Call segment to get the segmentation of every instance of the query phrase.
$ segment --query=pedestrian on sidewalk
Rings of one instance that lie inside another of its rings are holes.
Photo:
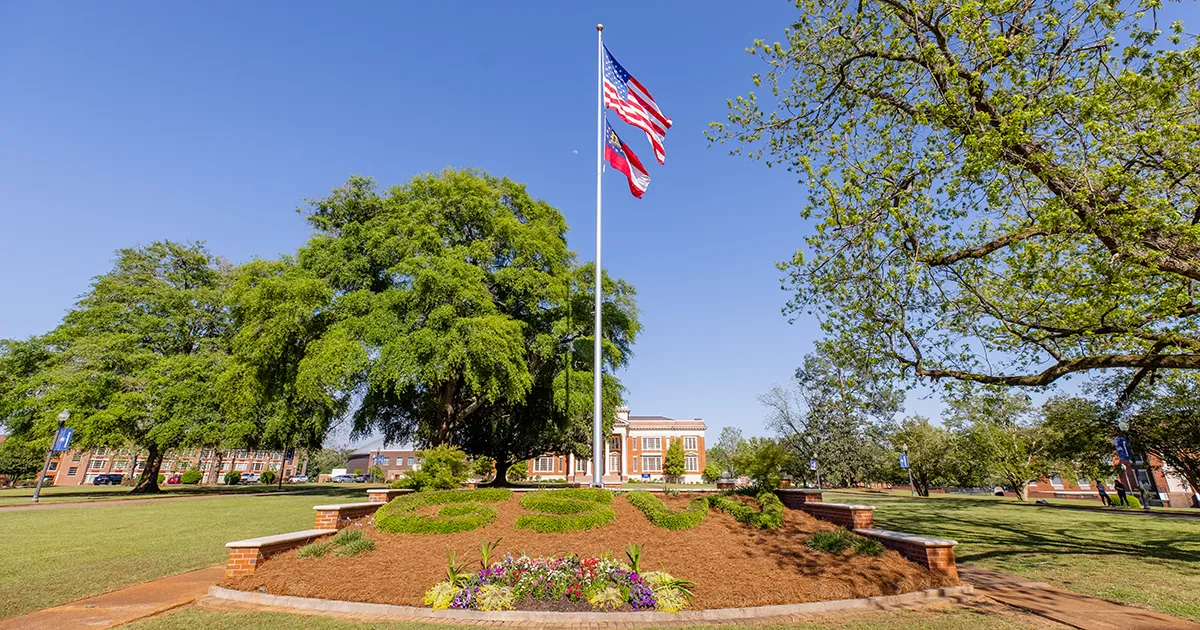
[[[1117,479],[1114,484],[1114,488],[1117,492],[1119,505],[1129,507],[1130,505],[1127,496],[1127,488],[1120,479]]]
[[[1105,507],[1112,507],[1112,501],[1106,491],[1103,483],[1098,481],[1097,482],[1097,487],[1100,499],[1102,503]]]

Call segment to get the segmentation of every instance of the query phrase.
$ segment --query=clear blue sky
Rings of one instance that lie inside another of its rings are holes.
[[[606,43],[624,66],[647,86],[675,124],[666,138],[667,165],[658,166],[642,133],[609,116],[616,128],[650,168],[652,182],[643,201],[632,199],[622,175],[610,170],[605,177],[604,266],[637,287],[644,327],[631,368],[622,374],[633,413],[705,418],[713,428],[735,425],[751,434],[764,432],[757,394],[788,379],[818,333],[814,320],[787,325],[775,261],[790,257],[808,229],[798,216],[803,192],[790,174],[708,147],[702,133],[709,122],[724,119],[727,99],[750,90],[749,76],[761,66],[743,50],[755,37],[777,40],[795,12],[790,2],[712,2],[606,3],[525,2],[355,3],[275,2],[233,3],[68,2],[0,4],[0,273],[0,337],[25,337],[51,329],[96,275],[108,269],[115,249],[160,239],[199,240],[234,262],[291,252],[304,243],[309,230],[294,209],[360,172],[388,186],[448,166],[480,168],[527,183],[530,191],[561,209],[571,226],[570,243],[584,261],[593,259],[596,66],[596,22],[604,22]]]

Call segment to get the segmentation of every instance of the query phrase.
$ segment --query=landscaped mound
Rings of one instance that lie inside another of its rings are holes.
[[[688,608],[701,609],[769,605],[899,594],[955,584],[950,578],[923,569],[890,550],[877,556],[861,545],[830,544],[825,534],[810,546],[806,542],[817,532],[838,532],[837,526],[816,519],[798,510],[781,510],[778,528],[760,528],[763,514],[776,514],[769,504],[764,511],[751,497],[731,496],[721,498],[739,506],[724,506],[755,524],[740,523],[729,513],[713,508],[692,528],[669,530],[655,524],[623,496],[606,504],[591,503],[613,510],[613,521],[587,530],[546,533],[516,527],[521,516],[547,516],[523,507],[515,497],[486,504],[497,511],[494,520],[471,531],[442,534],[389,533],[369,526],[360,528],[376,548],[348,557],[334,553],[300,559],[295,551],[276,555],[258,567],[253,575],[226,580],[225,585],[236,589],[305,597],[426,607],[425,594],[432,586],[447,579],[447,550],[457,554],[467,572],[476,572],[494,563],[495,555],[482,565],[481,541],[499,541],[498,554],[544,558],[576,556],[581,559],[620,556],[630,542],[643,546],[639,567],[646,572],[661,570],[692,582],[693,603]],[[662,496],[663,509],[679,513],[690,511],[694,499],[684,496]],[[434,518],[443,506],[430,504],[412,508],[413,515]],[[563,604],[521,604],[559,609]]]

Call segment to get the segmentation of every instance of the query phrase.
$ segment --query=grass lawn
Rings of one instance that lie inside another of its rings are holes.
[[[275,485],[254,484],[229,486],[225,485],[204,486],[175,484],[171,485],[161,484],[162,493],[149,495],[130,495],[130,486],[52,486],[43,488],[39,498],[39,503],[51,503],[158,498],[204,494],[235,494],[273,492],[280,491],[279,487]],[[0,506],[32,504],[33,488],[19,488],[17,489],[0,489]],[[314,484],[283,484],[282,492],[328,488],[358,488],[364,493],[370,484]]]
[[[45,510],[0,511],[0,618],[10,617],[157,578],[223,562],[225,555],[224,543],[239,539],[310,528],[313,521],[312,506],[331,498],[366,498],[362,483],[297,495],[216,497],[184,501],[160,501],[122,506],[119,501]]]
[[[1161,518],[1097,511],[1060,510],[994,497],[967,497],[948,495],[916,500],[905,495],[853,491],[825,493],[826,501],[875,505],[878,527],[955,539],[960,543],[956,550],[958,560],[1011,572],[1104,599],[1147,607],[1167,614],[1200,621],[1200,520]]]
[[[968,627],[974,630],[1013,630],[1035,628],[1064,628],[1029,615],[1008,611],[955,608],[927,610],[856,614],[808,623],[746,626],[720,625],[721,629],[750,628],[757,630],[816,630],[825,629],[848,630],[951,630]],[[227,628],[250,628],[256,630],[292,630],[299,627],[308,630],[453,630],[472,627],[408,622],[374,622],[350,621],[328,617],[257,611],[227,611],[188,607],[180,610],[125,626],[131,630],[223,630]],[[689,626],[678,626],[682,630]]]

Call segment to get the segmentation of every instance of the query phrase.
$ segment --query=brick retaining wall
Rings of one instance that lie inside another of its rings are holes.
[[[347,525],[353,520],[374,515],[377,510],[385,504],[380,502],[314,506],[315,514],[314,529],[338,529]]]
[[[839,504],[819,502],[820,503],[806,503],[800,507],[804,512],[819,519],[834,523],[848,529],[869,529],[874,527],[873,512],[873,506]]]
[[[782,488],[775,491],[775,493],[780,499],[784,506],[791,509],[799,509],[807,503],[818,503],[823,502],[823,497],[822,490],[816,489],[790,488]]]
[[[366,490],[368,497],[368,502],[376,503],[379,502],[385,503],[402,495],[413,492],[413,489],[383,488],[375,488]]]
[[[258,565],[275,555],[304,545],[328,535],[336,533],[337,529],[315,529],[226,543],[228,554],[225,569],[225,577],[233,577],[253,574]]]
[[[854,529],[857,534],[877,540],[886,547],[896,551],[909,560],[926,567],[932,571],[944,574],[955,579],[958,577],[954,547],[958,542],[951,540],[925,537],[894,531],[868,528]]]

